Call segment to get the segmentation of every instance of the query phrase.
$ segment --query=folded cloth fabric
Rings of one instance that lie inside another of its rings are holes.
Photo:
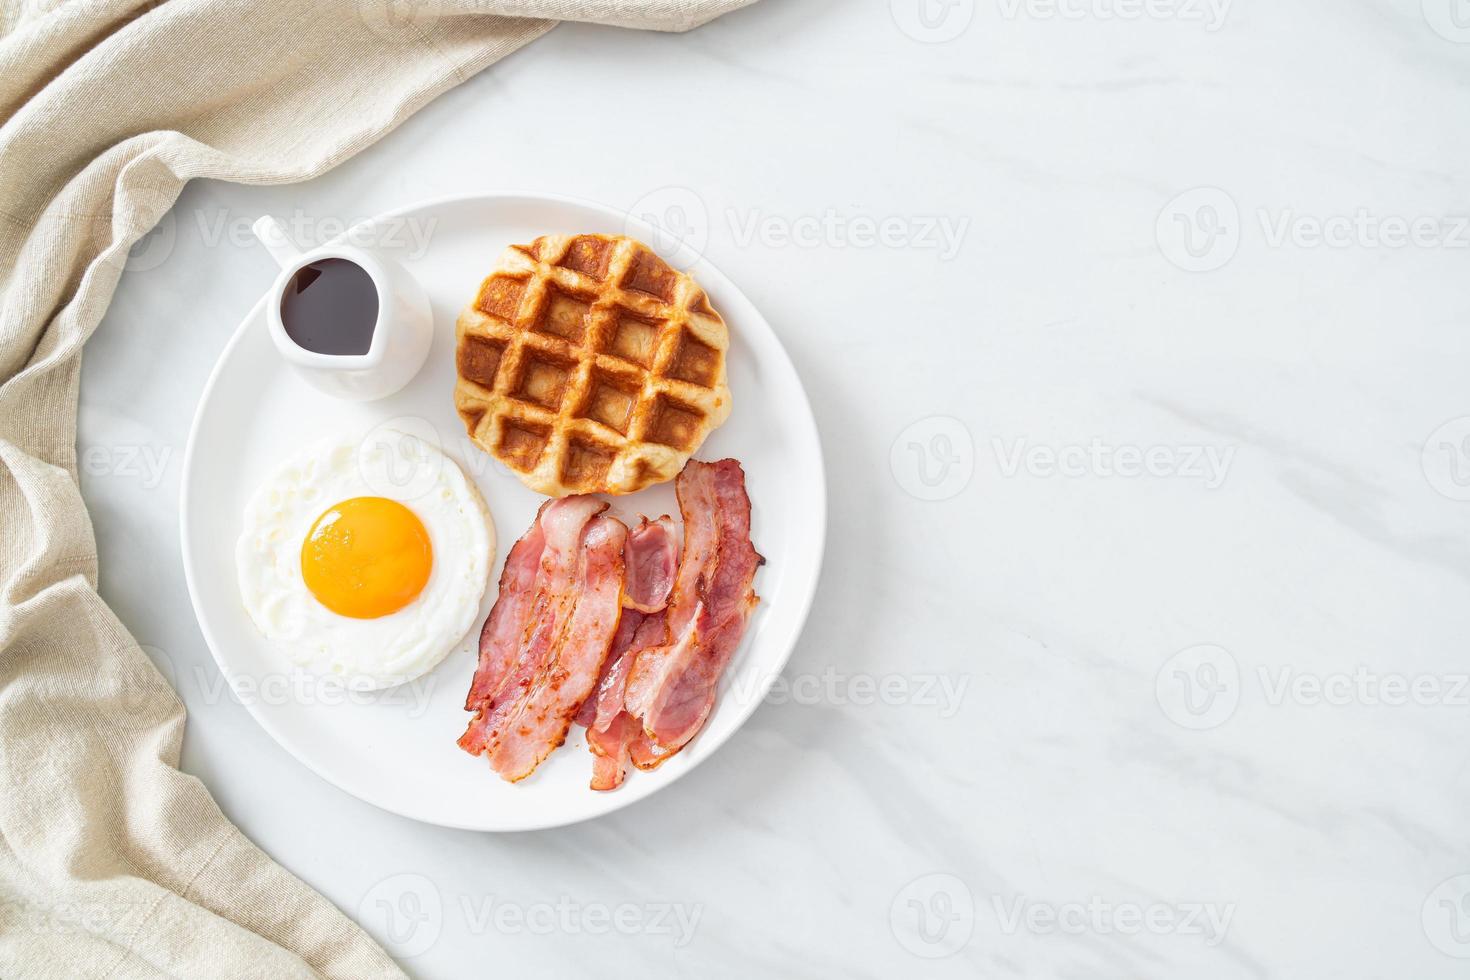
[[[84,342],[104,314],[131,245],[156,224],[191,177],[274,184],[311,178],[377,140],[428,101],[566,19],[658,30],[686,30],[752,0],[12,0],[0,6],[0,632],[0,975],[9,980],[34,977],[372,978],[403,974],[352,921],[255,847],[224,817],[203,785],[178,769],[184,707],[97,593],[95,539],[78,490],[75,446],[79,367]]]

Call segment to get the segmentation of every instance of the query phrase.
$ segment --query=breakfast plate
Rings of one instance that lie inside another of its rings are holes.
[[[355,403],[326,396],[289,367],[272,344],[264,296],[235,330],[204,388],[185,453],[180,509],[182,551],[188,589],[203,635],[236,697],[283,747],[327,781],[371,804],[421,821],[465,829],[508,831],[560,826],[605,814],[654,793],[707,759],[757,708],[789,658],[810,607],[820,571],[826,520],[825,478],[816,427],[802,383],[770,325],[732,282],[701,256],[675,251],[669,261],[696,278],[729,326],[728,379],[734,411],[694,455],[697,460],[739,459],[752,503],[751,538],[766,562],[753,582],[761,601],[720,684],[713,714],[691,743],[654,771],[636,771],[613,792],[589,791],[590,756],[580,727],[530,777],[511,784],[454,745],[466,726],[465,692],[476,669],[478,630],[492,606],[505,555],[547,499],[527,488],[513,473],[471,441],[455,409],[455,321],[503,247],[549,234],[628,235],[657,244],[656,231],[618,209],[547,194],[506,194],[443,199],[385,214],[345,236],[362,249],[403,266],[423,285],[432,308],[433,336],[425,366],[401,391],[376,401]],[[437,667],[418,679],[380,691],[347,690],[296,669],[260,634],[242,602],[236,571],[236,549],[246,508],[260,483],[306,445],[341,432],[407,431],[452,459],[485,498],[498,544],[474,627]],[[605,500],[630,527],[640,516],[680,515],[670,482]],[[408,227],[415,235],[380,233]]]

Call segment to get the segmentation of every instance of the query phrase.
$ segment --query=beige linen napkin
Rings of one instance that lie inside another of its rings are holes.
[[[258,850],[223,816],[202,783],[178,770],[183,706],[97,593],[95,540],[76,482],[75,431],[81,346],[102,317],[131,245],[157,222],[189,178],[204,177],[259,183],[297,181],[322,173],[385,134],[427,101],[566,19],[662,30],[688,30],[747,0],[0,0],[0,380],[0,978],[38,977],[401,977],[392,961],[342,913]]]

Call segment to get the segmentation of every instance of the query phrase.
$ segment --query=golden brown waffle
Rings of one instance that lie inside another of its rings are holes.
[[[457,322],[456,407],[473,441],[511,468],[529,488],[554,497],[595,492],[626,494],[675,477],[711,431],[724,422],[731,410],[725,361],[729,341],[727,327],[693,278],[672,268],[641,242],[619,235],[542,236],[530,244],[509,246]]]

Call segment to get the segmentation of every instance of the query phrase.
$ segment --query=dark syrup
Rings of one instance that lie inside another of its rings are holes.
[[[327,355],[359,355],[369,352],[378,315],[379,301],[375,282],[363,268],[350,260],[339,258],[326,258],[307,264],[298,270],[287,285],[281,303],[281,318],[287,334],[296,344],[306,350]]]

